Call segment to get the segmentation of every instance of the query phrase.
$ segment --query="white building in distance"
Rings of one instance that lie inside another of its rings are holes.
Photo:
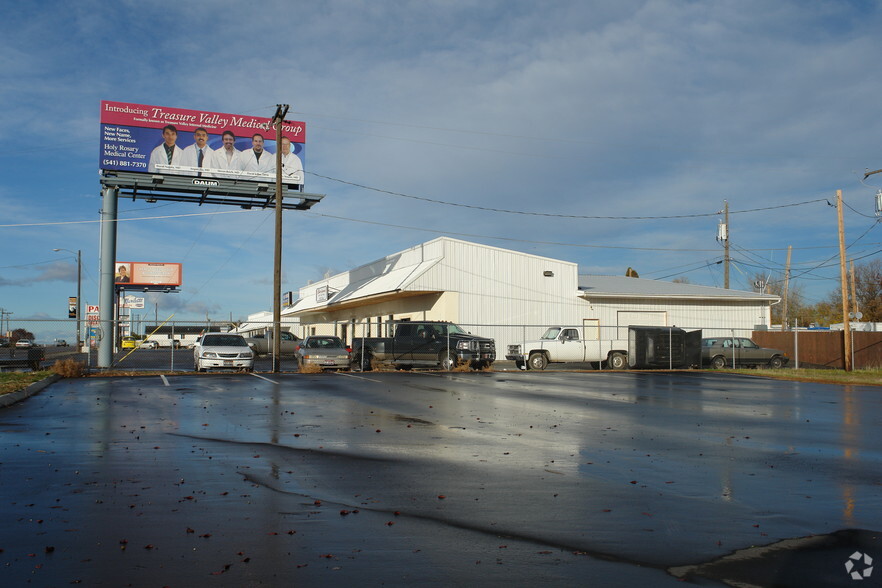
[[[627,339],[627,326],[674,326],[689,330],[703,329],[703,336],[735,335],[749,337],[752,331],[768,329],[770,322],[770,307],[781,300],[774,295],[629,277],[581,276],[575,263],[444,237],[440,237],[300,288],[297,300],[282,311],[283,317],[300,319],[300,337],[313,333],[340,335],[346,342],[361,336],[385,336],[387,322],[395,320],[434,320],[455,322],[471,333],[496,339],[497,359],[503,358],[508,345],[538,338],[549,325],[585,326],[586,336],[604,339]]]

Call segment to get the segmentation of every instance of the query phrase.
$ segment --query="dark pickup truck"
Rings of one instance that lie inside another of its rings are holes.
[[[439,367],[448,371],[461,364],[478,369],[491,365],[495,359],[495,343],[493,339],[474,336],[453,323],[436,321],[396,321],[388,324],[391,337],[378,337],[354,338],[352,344],[353,366],[367,371],[377,364],[389,364],[405,369],[412,367]]]
[[[32,347],[23,349],[9,348],[8,353],[0,354],[0,372],[8,370],[27,369],[38,372],[41,368],[41,364],[45,359],[45,349],[41,346],[34,346]]]

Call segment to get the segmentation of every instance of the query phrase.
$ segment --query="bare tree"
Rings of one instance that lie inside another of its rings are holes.
[[[863,315],[861,321],[866,322],[882,322],[882,261],[875,259],[862,264],[855,264],[855,300],[857,308],[852,307],[852,312],[859,310]],[[842,313],[841,292],[840,288],[834,288],[825,299],[811,307],[810,315],[812,321],[820,325],[828,326],[837,323],[842,323],[843,319]]]

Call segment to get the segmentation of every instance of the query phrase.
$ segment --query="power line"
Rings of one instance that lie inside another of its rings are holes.
[[[522,211],[457,203],[424,197],[373,187],[358,183],[308,171],[306,173],[324,179],[384,194],[441,205],[508,214],[557,218],[604,220],[659,220],[710,217],[717,216],[720,212],[700,213],[680,215],[630,216],[568,215],[564,214]],[[807,201],[736,211],[730,211],[730,214],[739,214],[772,210],[828,201],[824,198]]]

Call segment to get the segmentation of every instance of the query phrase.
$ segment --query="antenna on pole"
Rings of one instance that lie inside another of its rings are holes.
[[[730,281],[729,276],[730,255],[729,252],[729,214],[728,201],[724,201],[724,210],[719,212],[724,213],[724,220],[719,221],[717,240],[724,244],[724,288],[728,289]]]

